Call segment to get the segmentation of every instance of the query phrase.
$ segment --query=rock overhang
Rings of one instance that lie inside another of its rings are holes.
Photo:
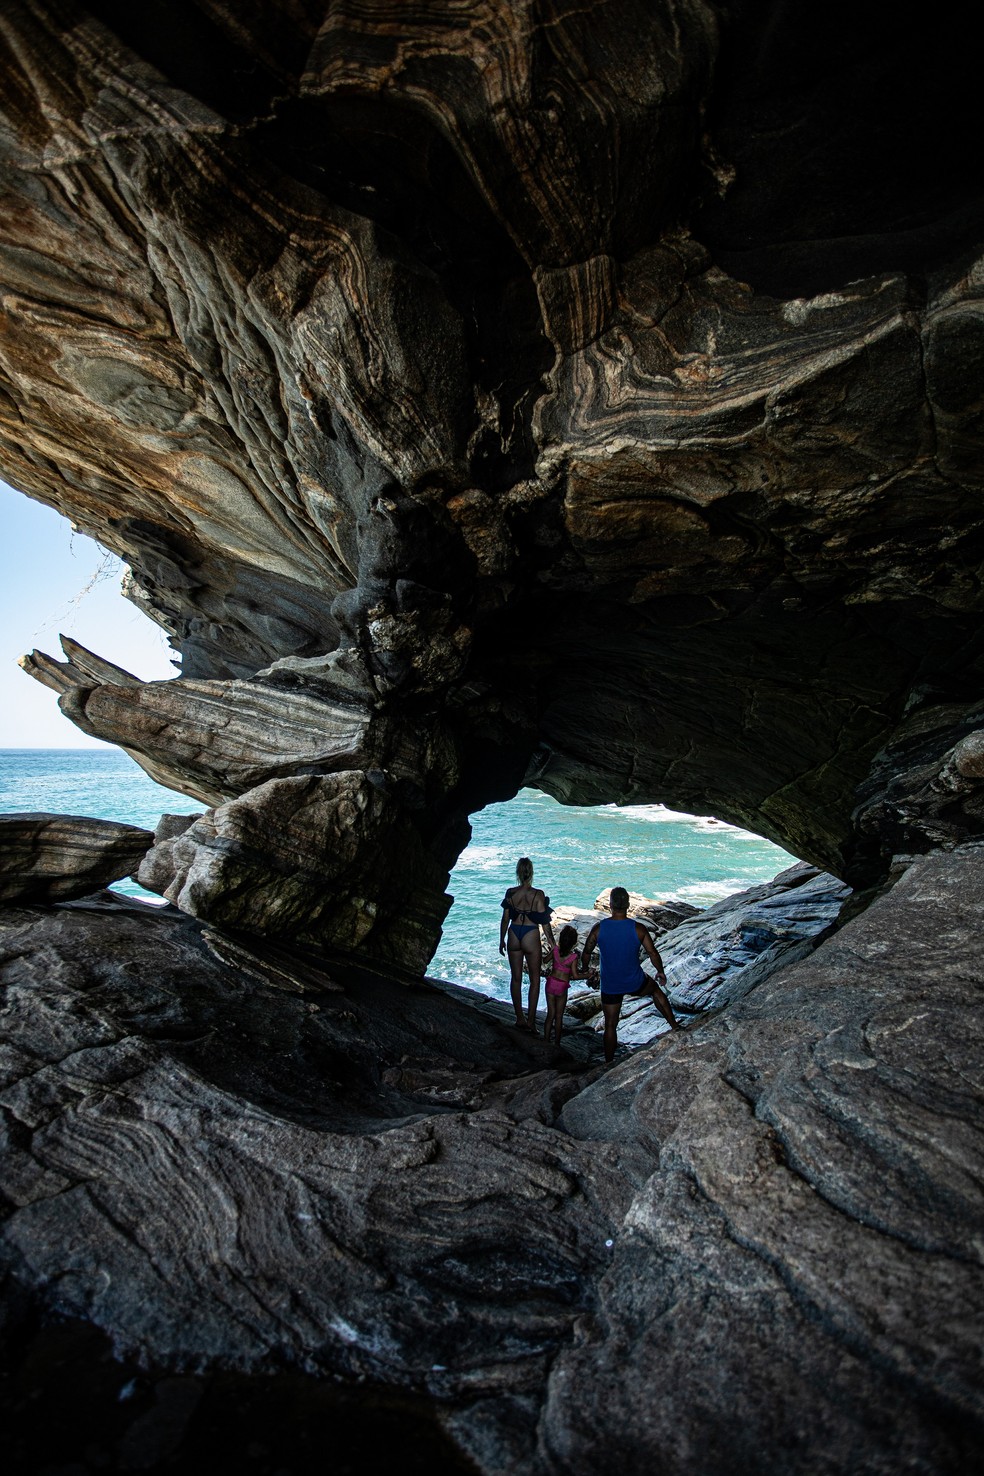
[[[74,644],[33,664],[85,730],[123,743],[156,778],[202,796],[208,815],[161,827],[145,866],[205,922],[87,903],[2,919],[11,1075],[4,1078],[5,1260],[29,1290],[165,1360],[286,1361],[428,1391],[479,1468],[624,1472],[660,1456],[670,1472],[962,1471],[978,1446],[979,970],[981,793],[980,504],[981,296],[979,192],[946,137],[966,127],[972,53],[937,24],[885,33],[852,7],[741,3],[432,6],[197,2],[160,8],[26,1],[2,7],[0,464],[13,483],[70,515],[133,565],[131,595],[173,634],[183,678],[150,685]],[[727,1010],[570,1094],[550,1071],[521,1076],[530,1054],[427,988],[376,976],[368,1010],[272,944],[228,933],[239,925],[424,967],[470,810],[526,781],[571,801],[660,800],[742,821],[865,886],[904,873],[901,884],[812,954],[761,973]],[[598,1391],[630,1357],[671,1370],[673,1408],[624,1381],[602,1407]],[[903,138],[918,167],[880,146],[908,111]]]
[[[901,721],[978,698],[981,683],[979,449],[981,274],[973,264],[977,193],[951,169],[934,196],[921,153],[905,205],[900,161],[867,197],[850,169],[836,211],[831,184],[815,189],[830,111],[845,94],[858,104],[827,142],[832,166],[854,126],[859,158],[871,157],[872,97],[901,126],[906,46],[844,53],[836,16],[796,18],[787,7],[689,5],[683,25],[667,6],[593,6],[542,15],[520,4],[413,15],[401,7],[259,8],[246,19],[219,0],[163,18],[111,4],[7,7],[6,183],[3,467],[14,484],[60,508],[131,563],[130,596],[170,631],[184,676],[148,686],[39,659],[32,668],[86,731],[124,743],[153,775],[221,807],[271,783],[363,773],[428,860],[434,919],[471,810],[531,782],[570,802],[661,801],[738,821],[863,886],[884,877],[899,827],[853,816],[876,754],[899,751]],[[924,56],[930,95],[941,88],[951,52],[934,42]],[[853,210],[867,227],[851,249],[837,233]],[[365,852],[398,844],[375,827]]]

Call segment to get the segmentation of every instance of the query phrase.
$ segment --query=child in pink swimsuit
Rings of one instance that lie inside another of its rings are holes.
[[[552,1029],[554,1033],[554,1043],[559,1045],[563,1020],[571,979],[587,977],[580,970],[579,960],[576,952],[577,930],[567,924],[560,932],[558,943],[552,948],[546,983],[546,998],[547,1012],[545,1030],[545,1041],[549,1043]]]

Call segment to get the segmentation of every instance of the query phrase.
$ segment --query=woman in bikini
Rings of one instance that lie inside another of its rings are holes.
[[[554,947],[554,938],[550,923],[551,911],[548,899],[541,890],[533,888],[533,864],[529,858],[523,857],[517,862],[516,871],[518,885],[507,890],[502,902],[499,949],[500,954],[508,953],[511,974],[510,989],[518,1027],[537,1033],[536,1014],[540,990],[541,956],[540,928],[544,930],[550,947]],[[522,1008],[522,980],[524,961],[528,967],[530,983],[527,1016],[524,1020]]]

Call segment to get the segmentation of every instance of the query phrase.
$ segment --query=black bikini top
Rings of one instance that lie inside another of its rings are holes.
[[[507,890],[501,905],[509,910],[509,921],[514,922],[524,916],[529,923],[540,924],[550,923],[552,911],[549,905],[549,898],[544,895],[544,908],[540,911],[532,911],[515,908],[511,900],[512,892],[519,888],[512,888]]]

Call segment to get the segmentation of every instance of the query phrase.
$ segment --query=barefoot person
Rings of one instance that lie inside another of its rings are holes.
[[[517,886],[507,890],[503,899],[499,946],[500,954],[508,953],[511,974],[510,989],[518,1027],[537,1033],[536,1014],[540,990],[541,956],[540,928],[544,930],[549,946],[554,947],[554,938],[550,923],[551,912],[548,899],[542,891],[533,887],[534,864],[524,856],[516,865]],[[528,968],[530,981],[527,1017],[522,1016],[522,981],[524,962]]]
[[[588,935],[582,955],[582,967],[586,972],[596,944],[600,955],[601,994],[604,1017],[604,1050],[606,1062],[613,1060],[617,1043],[617,1028],[624,996],[649,993],[657,1007],[674,1029],[680,1029],[667,998],[660,985],[666,982],[662,961],[649,933],[643,924],[627,918],[629,894],[622,886],[611,889],[609,906],[612,916],[595,924]],[[645,949],[656,970],[657,980],[652,980],[644,973],[639,960],[640,947]]]
[[[547,1013],[544,1035],[548,1045],[553,1032],[555,1045],[559,1046],[562,1032],[562,1022],[572,979],[588,977],[580,968],[576,950],[577,930],[569,924],[561,929],[557,944],[552,947],[545,988]]]

